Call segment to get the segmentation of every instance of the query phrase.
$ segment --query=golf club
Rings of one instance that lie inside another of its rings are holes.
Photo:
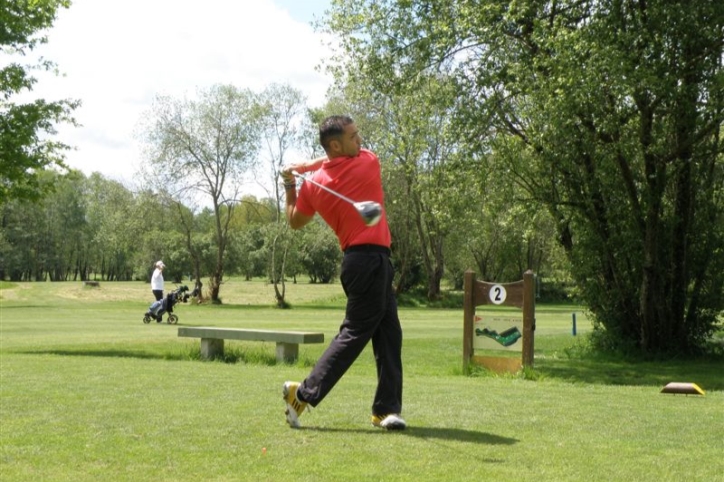
[[[357,202],[329,188],[314,181],[307,177],[302,175],[295,171],[291,171],[294,176],[312,184],[349,203],[356,209],[366,226],[373,226],[377,224],[381,218],[382,211],[381,206],[379,203],[372,201],[367,201]]]

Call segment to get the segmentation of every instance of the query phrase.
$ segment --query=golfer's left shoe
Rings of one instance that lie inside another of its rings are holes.
[[[372,424],[377,427],[383,428],[389,430],[404,430],[406,427],[406,422],[397,414],[389,414],[385,415],[372,415]]]
[[[297,398],[297,390],[301,383],[286,381],[283,386],[283,396],[286,406],[285,415],[286,413],[286,420],[291,428],[300,428],[299,416],[303,413],[307,406],[307,403],[302,401]]]

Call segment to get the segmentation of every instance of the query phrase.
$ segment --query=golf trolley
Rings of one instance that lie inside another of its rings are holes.
[[[148,310],[144,315],[143,319],[143,323],[148,324],[153,320],[159,323],[163,322],[163,315],[168,312],[167,323],[175,325],[178,321],[178,316],[173,313],[173,308],[179,301],[184,303],[187,302],[189,297],[197,296],[197,288],[190,293],[188,293],[189,288],[185,285],[181,285],[175,290],[170,292],[163,298],[151,304]]]

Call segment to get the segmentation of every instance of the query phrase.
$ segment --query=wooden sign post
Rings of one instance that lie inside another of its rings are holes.
[[[534,354],[535,307],[534,273],[530,270],[525,272],[521,281],[510,283],[494,283],[477,280],[473,271],[469,270],[464,273],[464,322],[463,353],[463,373],[469,373],[469,364],[472,363],[485,366],[496,371],[508,371],[517,372],[522,367],[533,367]],[[475,337],[481,335],[494,339],[503,347],[514,344],[521,335],[515,333],[515,328],[499,333],[493,330],[475,328],[476,318],[476,306],[485,304],[506,305],[521,308],[523,312],[522,351],[522,358],[480,356],[475,354]]]

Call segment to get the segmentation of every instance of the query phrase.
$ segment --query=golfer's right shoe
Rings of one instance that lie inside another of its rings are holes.
[[[389,430],[404,430],[406,427],[406,422],[397,414],[390,414],[386,415],[372,415],[372,424],[377,427],[383,428]]]
[[[283,396],[286,406],[285,415],[286,413],[286,420],[291,428],[300,428],[299,417],[307,407],[307,403],[302,401],[297,398],[297,390],[301,383],[288,381],[283,384]]]

